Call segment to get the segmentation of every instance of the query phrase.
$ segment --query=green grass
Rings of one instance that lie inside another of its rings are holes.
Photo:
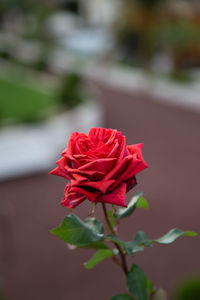
[[[0,77],[0,125],[5,124],[21,123],[23,122],[27,123],[41,121],[47,118],[52,111],[56,109],[57,104],[57,100],[53,95],[49,95],[42,92],[38,90],[32,88],[23,83],[23,78],[15,79],[17,78],[4,78]]]

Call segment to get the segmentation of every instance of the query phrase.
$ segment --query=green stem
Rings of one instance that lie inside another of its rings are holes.
[[[118,244],[114,242],[114,244],[118,250],[119,252],[119,254],[121,258],[121,266],[126,277],[127,277],[128,273],[128,268],[125,255],[123,252],[123,251],[120,246],[119,244],[118,246]],[[109,230],[114,236],[115,234],[115,233],[110,222],[107,211],[106,206],[103,202],[102,204],[103,210],[106,223]]]

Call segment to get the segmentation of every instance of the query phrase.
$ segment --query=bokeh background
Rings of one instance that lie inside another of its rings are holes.
[[[125,291],[125,281],[119,269],[108,260],[88,271],[82,265],[93,253],[89,251],[70,251],[62,241],[48,231],[59,224],[68,211],[60,206],[66,180],[48,175],[65,146],[72,131],[87,131],[93,126],[116,128],[126,135],[128,144],[144,142],[143,154],[150,168],[138,175],[138,186],[127,197],[127,203],[134,192],[143,190],[150,205],[149,211],[138,210],[130,220],[126,220],[120,229],[120,236],[130,240],[136,230],[144,230],[152,238],[158,237],[174,227],[199,232],[200,195],[199,190],[200,150],[200,4],[197,0],[0,0],[0,300],[46,300],[109,299],[112,295]],[[160,245],[138,254],[130,261],[140,265],[157,288],[162,287],[168,290],[169,299],[182,300],[200,300],[200,259],[200,237],[179,239],[175,244],[164,247]],[[92,203],[86,202],[75,211],[84,219],[92,211]],[[96,216],[102,218],[101,207],[97,207]]]

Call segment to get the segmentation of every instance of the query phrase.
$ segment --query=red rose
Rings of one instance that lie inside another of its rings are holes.
[[[74,208],[86,199],[90,200],[92,202],[100,202],[109,203],[114,205],[125,206],[125,195],[129,190],[135,186],[136,182],[135,175],[147,167],[148,167],[142,156],[142,150],[143,144],[138,144],[126,146],[126,137],[116,130],[101,128],[91,128],[88,135],[76,132],[71,135],[66,149],[62,154],[62,158],[56,162],[58,166],[49,173],[64,177],[71,182],[66,185],[64,197],[62,201],[62,205],[68,208]]]

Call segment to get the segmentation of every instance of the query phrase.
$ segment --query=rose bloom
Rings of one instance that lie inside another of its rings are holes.
[[[126,137],[116,130],[101,128],[91,128],[88,135],[76,132],[71,134],[67,147],[62,154],[62,158],[56,162],[58,166],[49,173],[51,174],[61,176],[70,181],[66,186],[62,203],[63,207],[71,208],[75,207],[87,199],[93,202],[101,202],[126,207],[125,200],[125,196],[128,191],[136,185],[136,180],[135,175],[144,169],[148,167],[142,156],[142,150],[143,144],[126,145]]]

